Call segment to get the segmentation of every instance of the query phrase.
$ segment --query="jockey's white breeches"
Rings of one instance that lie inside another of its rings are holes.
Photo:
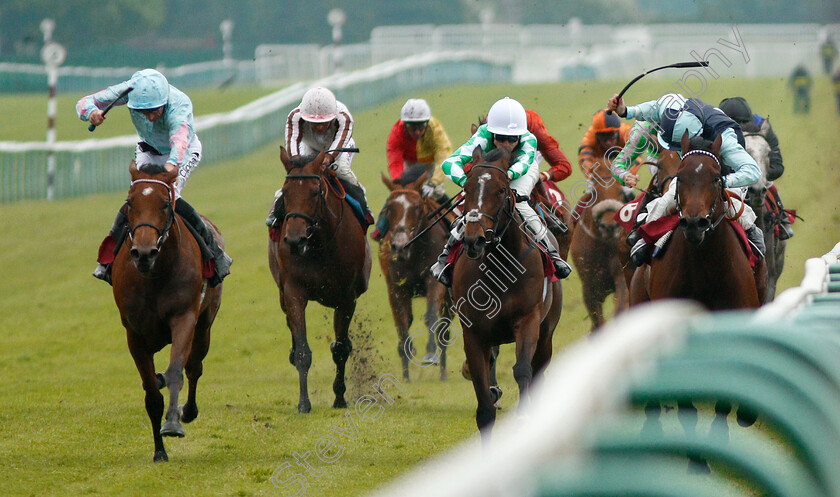
[[[756,216],[751,207],[743,202],[747,189],[746,187],[726,188],[726,190],[736,195],[736,197],[731,197],[729,202],[727,202],[727,210],[726,215],[731,217],[736,216],[743,204],[743,211],[737,219],[739,223],[746,231],[755,225]],[[647,206],[647,216],[644,221],[645,223],[654,221],[672,213],[676,208],[676,190],[677,180],[675,179],[670,183],[667,191],[660,198],[652,200]]]
[[[201,161],[202,145],[196,134],[189,145],[186,154],[186,160],[179,167],[178,177],[174,184],[175,196],[176,199],[181,197],[181,192],[185,185],[188,178]],[[169,154],[162,155],[154,153],[150,151],[143,151],[138,143],[135,152],[135,163],[137,168],[141,170],[146,166],[151,165],[164,166],[169,158]]]

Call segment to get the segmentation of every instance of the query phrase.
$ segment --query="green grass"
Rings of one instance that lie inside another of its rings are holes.
[[[345,411],[331,410],[333,366],[328,346],[333,336],[327,310],[313,303],[308,310],[308,328],[314,358],[309,382],[314,412],[307,416],[297,415],[297,373],[287,360],[290,341],[267,264],[267,231],[263,223],[270,200],[283,179],[277,142],[237,160],[197,169],[184,193],[187,199],[221,228],[235,262],[224,293],[198,395],[200,415],[187,429],[186,439],[166,439],[170,464],[151,464],[153,447],[138,374],[129,356],[110,287],[91,277],[96,250],[124,196],[124,192],[52,202],[27,202],[0,206],[0,324],[3,330],[0,357],[0,490],[5,495],[292,495],[294,486],[281,490],[270,484],[273,471],[284,462],[294,464],[294,453],[312,452],[331,426],[346,427]],[[460,341],[450,352],[449,382],[438,382],[436,371],[414,367],[405,391],[372,423],[357,422],[358,440],[335,437],[345,452],[332,464],[309,459],[322,476],[308,476],[308,495],[354,496],[363,494],[430,457],[475,435],[473,387],[457,373],[464,355]],[[840,237],[837,185],[840,124],[828,81],[818,80],[811,116],[794,115],[784,80],[729,80],[714,82],[704,99],[712,103],[737,93],[746,97],[758,112],[770,116],[780,139],[788,171],[778,184],[788,207],[797,209],[807,222],[796,224],[780,289],[799,284],[805,259],[828,252]],[[468,137],[469,125],[498,98],[507,94],[538,110],[573,162],[580,139],[593,114],[624,82],[443,88],[422,93],[457,145]],[[375,260],[369,291],[361,297],[351,331],[356,349],[348,365],[350,398],[372,393],[371,379],[386,373],[399,374],[396,336],[380,271]],[[386,196],[378,175],[386,169],[384,143],[404,98],[356,114],[356,139],[362,151],[352,164],[376,210]],[[564,310],[554,341],[557,352],[589,330],[581,300],[579,279],[574,273],[564,284]],[[34,119],[24,110],[45,107],[43,97],[0,98],[0,106],[21,118],[0,128],[3,139],[40,140],[40,118]],[[193,92],[197,107],[207,113],[233,108],[265,92],[254,90],[226,100],[232,93]],[[512,348],[504,346],[500,361],[500,381],[505,392],[503,416],[513,413],[517,395],[511,372]],[[642,81],[626,95],[631,103],[651,99],[673,87],[673,81]],[[115,112],[96,136],[131,132],[127,117]],[[65,139],[89,137],[83,123],[65,124],[61,118],[58,137]],[[61,108],[69,122],[75,97],[62,98]],[[164,370],[167,363],[168,348],[158,355],[157,370]],[[423,315],[418,301],[414,316]],[[577,171],[569,182],[583,178]]]

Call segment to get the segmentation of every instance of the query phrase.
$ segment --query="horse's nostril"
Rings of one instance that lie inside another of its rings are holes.
[[[132,248],[129,253],[132,259],[135,260],[139,259],[139,257],[140,255],[138,250],[134,248]]]
[[[148,257],[151,259],[155,259],[157,256],[159,252],[158,249],[153,249],[149,252]]]

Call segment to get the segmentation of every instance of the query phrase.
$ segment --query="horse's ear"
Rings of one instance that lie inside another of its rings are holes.
[[[690,146],[690,140],[688,131],[686,130],[683,135],[681,139],[681,145],[682,155],[686,154],[691,149]]]
[[[472,160],[473,164],[477,164],[481,162],[482,156],[482,151],[480,146],[477,146],[474,150],[472,156]]]
[[[473,135],[477,132],[478,128],[479,127],[475,124],[471,124],[471,134],[473,134]]]
[[[720,151],[722,142],[722,138],[720,134],[715,138],[711,146],[711,150],[714,155],[718,157],[720,157]]]
[[[428,177],[428,172],[424,172],[422,175],[408,185],[405,186],[410,189],[420,191],[423,184],[425,184],[426,180]]]
[[[391,180],[389,176],[384,173],[381,173],[381,177],[382,181],[389,190],[390,191],[396,190],[396,186],[393,180]]]
[[[136,179],[139,173],[136,163],[133,159],[129,166],[129,171],[132,181]]]
[[[280,155],[281,161],[285,169],[288,173],[291,169],[292,162],[287,150],[282,146],[280,148]]]
[[[326,150],[324,150],[319,153],[314,162],[319,165],[319,173],[323,173],[323,172],[326,168],[326,164],[324,164],[324,161],[327,155]]]

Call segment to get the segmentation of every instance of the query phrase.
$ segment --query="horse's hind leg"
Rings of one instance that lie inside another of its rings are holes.
[[[183,371],[187,357],[189,357],[195,332],[196,316],[190,312],[171,318],[169,323],[172,335],[172,343],[170,351],[170,363],[164,375],[169,393],[169,405],[166,411],[166,421],[161,429],[161,436],[185,437],[185,431],[180,422],[179,397],[180,392],[183,387]]]
[[[188,400],[186,404],[181,407],[181,422],[188,423],[192,421],[198,416],[198,409],[196,401],[196,397],[197,383],[203,372],[203,361],[209,351],[210,339],[210,328],[216,313],[208,309],[199,318],[194,338],[191,352],[185,368],[186,374],[189,381]]]
[[[331,350],[334,361],[336,365],[336,376],[333,385],[333,390],[335,394],[334,408],[346,408],[347,404],[343,394],[346,392],[345,375],[345,369],[346,363],[352,350],[352,344],[349,338],[349,327],[355,310],[356,304],[355,300],[351,300],[349,304],[345,304],[336,308],[334,314],[334,330],[336,339],[331,345]]]
[[[168,458],[160,431],[164,407],[163,397],[158,388],[158,382],[154,368],[153,354],[146,351],[144,343],[136,336],[128,331],[127,338],[129,349],[140,375],[145,393],[145,407],[151,422],[155,449],[153,462],[167,462]]]

